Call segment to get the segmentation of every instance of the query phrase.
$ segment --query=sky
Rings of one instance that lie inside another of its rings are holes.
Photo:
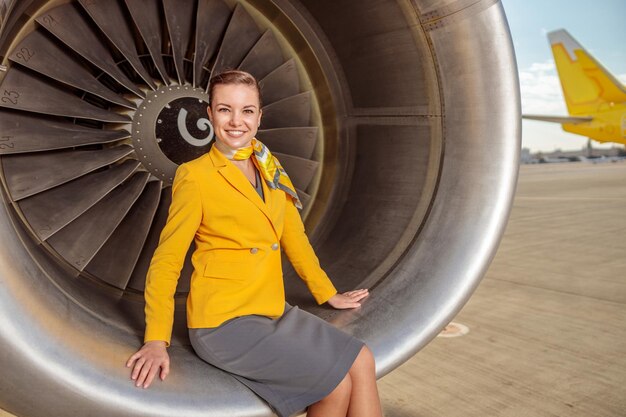
[[[606,68],[622,82],[626,84],[626,0],[501,0],[506,13],[510,28],[517,59],[522,101],[522,113],[566,116],[567,112],[554,62],[547,38],[546,33],[561,28],[565,29],[590,53]],[[586,147],[587,138],[562,131],[561,126],[557,124],[527,120],[522,121],[522,147],[528,148],[532,151],[574,150]],[[593,142],[593,147],[611,147],[612,145]]]

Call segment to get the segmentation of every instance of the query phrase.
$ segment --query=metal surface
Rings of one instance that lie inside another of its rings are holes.
[[[300,92],[300,83],[297,70],[296,65],[293,59],[290,59],[265,77],[260,81],[261,91],[262,89],[263,102],[265,105],[270,104],[285,98],[296,95]]]
[[[127,89],[143,98],[143,92],[118,68],[105,45],[99,38],[96,29],[80,14],[76,5],[71,3],[55,8],[37,18],[37,22],[45,28],[62,42],[78,54],[109,75]]]
[[[125,289],[127,285],[149,232],[160,198],[161,184],[158,180],[148,183],[137,203],[133,205],[130,212],[96,255],[85,268],[88,273],[120,289]],[[111,262],[114,258],[115,262]]]
[[[241,4],[237,4],[228,25],[219,51],[212,69],[212,73],[216,74],[226,69],[232,68],[236,69],[259,38],[261,34],[257,25],[250,15],[246,11]]]
[[[136,169],[140,164],[135,161],[126,161],[109,170],[95,172],[24,199],[17,203],[21,212],[34,232],[42,241],[47,239],[90,208],[111,191],[124,182]]]
[[[117,0],[113,1],[107,0],[79,0],[79,2],[92,18],[106,36],[118,49],[137,73],[148,85],[151,89],[157,89],[151,77],[141,63],[135,47],[131,30],[124,17],[122,6]]]
[[[45,81],[18,67],[14,67],[7,74],[2,84],[4,94],[0,101],[0,107],[53,115],[82,118],[113,123],[123,123],[131,121],[128,116],[99,108],[89,104],[64,89]],[[42,97],[47,98],[42,101]]]
[[[195,58],[194,62],[193,85],[197,86],[209,82],[205,78],[209,75],[204,73],[208,61],[214,54],[217,50],[222,35],[225,31],[231,15],[231,10],[220,0],[200,0],[198,6],[196,21]]]
[[[279,101],[263,106],[263,114],[260,126],[264,129],[269,129],[281,127],[300,127],[309,125],[311,118],[311,92],[308,91],[303,93],[283,99]]]
[[[136,173],[129,181],[116,188],[83,214],[46,241],[62,258],[69,261],[76,269],[81,270],[87,265],[114,232],[141,193],[149,177],[148,173]]]
[[[109,143],[119,141],[130,136],[126,130],[106,130],[89,128],[67,122],[45,118],[40,115],[23,114],[16,112],[0,112],[0,131],[3,137],[11,139],[0,146],[0,154],[21,153],[53,150],[88,145]]]
[[[176,78],[190,89],[207,87],[209,69],[244,66],[268,73],[263,79],[263,132],[293,177],[307,207],[303,213],[307,230],[322,264],[340,290],[369,286],[372,295],[358,311],[337,311],[315,305],[305,287],[285,263],[285,279],[288,299],[366,341],[375,353],[379,377],[392,370],[431,340],[465,304],[493,256],[507,219],[516,180],[520,129],[520,107],[515,62],[506,20],[498,0],[419,0],[339,2],[332,0],[224,1],[232,15],[217,18],[216,35],[197,31],[211,28],[210,17],[197,15],[213,1],[188,2],[198,4],[188,35],[181,33],[175,49],[154,40],[173,29],[157,2],[126,0],[125,4],[136,26],[130,27],[138,51],[151,50],[140,58],[153,80]],[[0,361],[5,377],[0,384],[0,408],[24,417],[80,415],[105,416],[268,416],[271,410],[237,381],[195,358],[187,342],[184,310],[190,264],[188,258],[177,290],[174,334],[170,351],[173,367],[167,380],[143,391],[134,388],[122,363],[140,345],[143,329],[143,280],[170,202],[168,183],[148,182],[151,162],[158,153],[142,156],[136,129],[158,130],[158,120],[138,125],[143,105],[155,97],[126,97],[137,103],[137,111],[114,110],[86,95],[80,109],[92,107],[133,120],[132,141],[122,134],[119,141],[83,146],[57,140],[70,121],[49,107],[0,109],[0,123],[9,124],[10,115],[19,114],[27,124],[38,108],[46,110],[44,120],[54,122],[49,148],[31,143],[19,154],[1,155],[4,206],[0,206],[0,282],[0,337],[4,349]],[[56,1],[26,0],[0,34],[0,51],[17,52],[14,47],[36,28],[33,19],[60,38],[57,44],[115,94],[141,89],[142,78],[74,0],[59,7]],[[46,191],[95,171],[110,172],[122,158],[141,161],[139,171],[45,241],[31,231],[26,211],[20,212],[20,198]],[[13,99],[7,83],[27,70],[5,59],[9,71],[0,74],[0,95]],[[92,157],[122,150],[122,156],[91,165],[70,161],[72,155],[92,152]],[[128,125],[104,124],[95,117],[76,121],[84,129],[123,132]],[[278,57],[273,42],[263,47],[262,36],[274,36],[284,62],[272,69],[265,67],[267,56]],[[45,142],[46,123],[27,128],[12,124],[15,138],[27,137],[30,128]],[[42,97],[67,82],[37,75]],[[149,94],[163,94],[163,104],[177,100],[165,87]],[[165,68],[145,64],[160,54],[164,55]],[[54,28],[50,17],[64,18],[62,28]],[[189,120],[186,127],[201,126],[202,120]],[[10,143],[3,135],[0,150]],[[142,18],[141,4],[150,10]],[[140,44],[148,37],[152,46]]]
[[[166,84],[170,84],[170,79],[166,69],[161,50],[162,40],[161,34],[162,26],[159,11],[160,0],[124,0],[136,26],[149,52],[161,80]]]
[[[60,82],[93,94],[118,105],[133,109],[134,107],[132,103],[100,84],[89,72],[85,67],[71,58],[70,54],[51,40],[40,31],[34,31],[25,38],[14,50],[9,59]]]
[[[271,30],[267,30],[261,37],[249,52],[239,66],[240,69],[248,72],[260,80],[284,63],[281,47],[278,44]]]
[[[0,3],[0,28],[1,28],[7,14],[9,7],[9,3],[13,0],[1,0]]]
[[[137,260],[137,265],[130,278],[127,287],[136,291],[143,292],[145,287],[145,272],[148,268],[154,252],[157,248],[160,236],[160,231],[165,225],[167,219],[169,206],[171,202],[171,188],[167,188],[161,191],[160,202],[156,212],[153,217],[153,225],[148,234],[145,242]]]
[[[186,74],[184,62],[192,35],[192,31],[194,19],[194,2],[182,2],[174,0],[163,0],[164,12],[168,28],[174,62],[178,78],[179,84],[185,84]]]
[[[469,297],[487,268],[495,252],[505,226],[516,185],[520,130],[520,110],[518,84],[515,60],[503,11],[499,3],[483,1],[461,10],[461,4],[440,21],[440,26],[427,32],[437,56],[437,65],[445,112],[443,126],[445,145],[436,193],[427,219],[410,251],[399,262],[375,290],[393,303],[386,305],[381,300],[364,306],[357,319],[347,327],[356,334],[375,334],[377,339],[370,344],[378,356],[377,366],[380,373],[386,373],[418,351],[450,321]],[[392,326],[377,318],[379,314],[404,320],[395,320]],[[478,28],[484,29],[490,36],[472,36]],[[397,302],[406,298],[411,293],[411,302]],[[387,341],[405,339],[394,345]]]
[[[308,159],[312,158],[319,132],[319,128],[315,127],[298,127],[294,128],[281,128],[265,130],[259,130],[257,134],[258,139],[268,146],[274,152],[278,152]]]
[[[132,152],[132,148],[127,145],[100,151],[85,150],[77,151],[71,151],[65,150],[46,153],[39,153],[4,156],[2,160],[3,171],[8,190],[11,194],[12,199],[16,201],[60,185],[66,182],[113,163],[123,158]],[[30,168],[26,171],[24,167]]]

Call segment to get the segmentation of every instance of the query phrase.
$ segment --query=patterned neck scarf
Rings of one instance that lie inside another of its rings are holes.
[[[250,146],[234,150],[230,149],[223,150],[220,141],[215,141],[218,148],[228,159],[235,160],[245,160],[254,155],[253,162],[256,166],[269,187],[273,189],[279,189],[283,191],[291,197],[295,205],[299,210],[303,207],[295,189],[289,177],[277,158],[272,155],[267,147],[261,142],[255,138],[253,138]]]

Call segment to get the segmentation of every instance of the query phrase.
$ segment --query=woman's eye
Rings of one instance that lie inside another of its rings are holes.
[[[254,111],[250,109],[246,109],[245,111],[244,109],[244,113],[249,114],[253,114],[254,112]]]
[[[227,112],[230,110],[227,108],[221,108],[217,110],[220,112]]]

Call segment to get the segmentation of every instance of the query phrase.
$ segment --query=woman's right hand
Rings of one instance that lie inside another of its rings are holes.
[[[160,379],[164,380],[169,373],[170,365],[169,356],[167,352],[165,341],[149,341],[144,344],[141,349],[130,357],[126,364],[128,368],[133,367],[131,374],[131,379],[136,381],[136,387],[142,386],[147,389],[152,382],[160,368]]]

